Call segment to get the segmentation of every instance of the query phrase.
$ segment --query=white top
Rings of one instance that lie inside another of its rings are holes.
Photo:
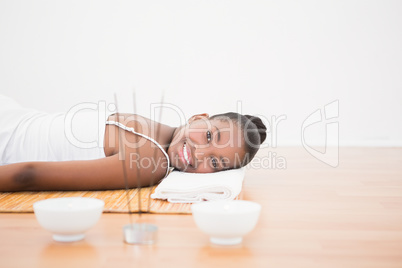
[[[54,161],[85,160],[96,159],[105,157],[103,143],[105,131],[105,123],[107,115],[102,115],[96,110],[85,109],[77,110],[71,110],[67,113],[50,114],[31,109],[24,108],[10,98],[0,95],[0,165],[22,162],[35,161]]]
[[[104,140],[106,124],[113,124],[125,130],[145,138],[157,145],[159,149],[163,152],[168,162],[168,167],[166,175],[168,175],[170,168],[169,158],[167,154],[160,144],[153,139],[143,134],[135,132],[133,128],[129,128],[120,123],[112,121],[106,121],[109,115],[105,112],[100,111],[96,109],[83,109],[79,107],[76,109],[72,109],[67,113],[50,114],[31,109],[27,109],[21,106],[12,99],[4,96],[0,95],[0,165],[22,162],[37,161],[53,161],[86,160],[97,159],[105,157],[104,148]]]

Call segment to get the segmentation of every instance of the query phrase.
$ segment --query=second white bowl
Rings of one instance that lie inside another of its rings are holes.
[[[210,201],[193,204],[191,208],[196,225],[204,232],[210,236],[210,241],[215,244],[226,245],[232,245],[241,243],[243,236],[251,231],[255,226],[259,217],[261,209],[261,205],[255,202],[240,200],[236,200],[232,201]]]

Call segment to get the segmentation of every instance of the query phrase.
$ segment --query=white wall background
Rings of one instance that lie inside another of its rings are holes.
[[[138,103],[137,112],[147,116],[150,112],[149,104],[159,102],[161,93],[165,91],[165,101],[181,108],[187,118],[195,113],[206,112],[212,114],[237,109],[237,102],[241,100],[243,113],[264,115],[267,122],[274,116],[287,115],[277,126],[277,145],[300,145],[301,124],[312,112],[335,100],[339,100],[339,137],[341,145],[402,146],[402,0],[303,1],[228,1],[217,0],[211,1],[167,0],[147,1],[36,1],[0,0],[0,94],[11,96],[26,106],[51,112],[67,111],[75,104],[82,102],[113,101],[113,92],[118,93],[120,109],[131,113],[132,88],[136,88]],[[323,125],[313,128],[307,136],[312,144],[325,141]],[[172,124],[178,123],[177,114],[167,110],[162,121]]]

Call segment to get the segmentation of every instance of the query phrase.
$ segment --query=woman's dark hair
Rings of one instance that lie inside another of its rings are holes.
[[[256,116],[246,115],[242,115],[238,113],[229,112],[226,113],[214,115],[209,119],[216,119],[224,121],[231,120],[239,127],[240,127],[244,137],[245,153],[245,158],[241,160],[240,159],[241,163],[234,163],[236,166],[240,164],[240,167],[247,165],[254,157],[258,151],[261,144],[265,141],[266,137],[266,132],[267,128],[260,118]]]

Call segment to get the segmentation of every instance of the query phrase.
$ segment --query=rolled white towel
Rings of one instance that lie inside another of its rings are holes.
[[[203,201],[220,200],[233,200],[240,194],[245,172],[245,168],[241,168],[211,173],[191,173],[176,171],[171,172],[157,187],[151,197],[155,199],[165,199],[170,202],[175,203],[195,203]]]

